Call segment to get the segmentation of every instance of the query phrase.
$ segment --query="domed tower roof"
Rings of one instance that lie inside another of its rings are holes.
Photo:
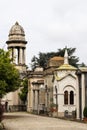
[[[59,56],[54,56],[53,58],[49,58],[51,59],[49,60],[47,66],[49,67],[51,67],[56,66],[54,67],[62,65],[64,62],[64,58]]]
[[[64,58],[59,56],[55,56],[51,58],[50,57],[50,61],[62,61],[60,60],[64,61]]]
[[[24,30],[22,26],[21,27],[17,21],[15,24],[15,26],[14,24],[10,30],[9,35],[20,34],[25,35],[24,32]]]
[[[17,21],[15,24],[15,25],[12,26],[9,32],[9,38],[7,42],[16,41],[25,41],[25,34],[24,30],[22,26],[21,27]]]

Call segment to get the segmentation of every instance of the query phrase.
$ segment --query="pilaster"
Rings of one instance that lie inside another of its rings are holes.
[[[82,83],[82,120],[84,116],[83,117],[83,112],[85,105],[85,75],[83,73],[81,77]]]
[[[79,101],[79,81],[77,76],[77,78],[76,82],[77,80],[76,85],[76,89],[77,87],[76,92],[77,93],[76,96],[77,94],[76,98],[77,96],[76,101],[77,108],[76,111],[77,115],[77,119],[80,119],[80,114]]]

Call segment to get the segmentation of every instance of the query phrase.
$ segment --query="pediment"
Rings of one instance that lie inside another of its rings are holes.
[[[71,74],[67,74],[67,75],[60,77],[56,75],[54,76],[55,78],[55,80],[59,81],[69,77],[76,79],[76,76],[75,76]]]

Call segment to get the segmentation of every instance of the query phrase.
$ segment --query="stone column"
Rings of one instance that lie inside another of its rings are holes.
[[[39,98],[39,90],[37,90],[38,94],[37,95],[37,101],[38,105],[37,103],[38,106],[40,101]]]
[[[49,93],[47,89],[47,111],[49,111]]]
[[[31,109],[33,109],[33,105],[32,102],[33,104],[32,98],[33,100],[33,92],[30,85],[30,82],[28,80],[28,88],[27,101],[28,105],[27,103],[27,111],[31,112]]]
[[[13,63],[16,63],[16,50],[17,49],[13,48]]]
[[[79,102],[79,81],[77,76],[76,81],[76,89],[77,87],[76,92],[76,98],[77,96],[76,101],[77,108],[76,111],[77,115],[77,119],[80,119],[80,115]]]
[[[85,105],[85,75],[83,73],[81,77],[82,82],[81,87],[82,85],[82,120],[84,116],[83,117],[83,112]]]
[[[18,65],[19,63],[19,48],[17,48],[18,52]]]
[[[22,64],[22,60],[23,56],[22,58],[23,52],[21,47],[19,50],[19,63]]]
[[[35,110],[35,90],[33,90],[33,110]]]
[[[40,103],[39,96],[39,90],[37,90],[37,105],[38,115],[39,113],[40,109],[39,111],[40,108],[39,103],[40,105],[39,101]]]
[[[19,50],[20,49],[16,48],[16,64],[20,63],[19,62],[19,56],[18,58],[19,54]]]
[[[37,110],[38,106],[38,97],[37,90],[35,90],[35,110]]]
[[[68,105],[70,105],[70,90],[68,93]]]
[[[26,58],[25,60],[26,56],[25,58],[26,53],[25,55],[26,51],[24,47],[23,52],[23,64],[25,64]]]
[[[45,105],[47,109],[47,92],[45,92]]]

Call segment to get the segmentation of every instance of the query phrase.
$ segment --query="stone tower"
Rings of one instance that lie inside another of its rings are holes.
[[[20,78],[23,79],[26,75],[26,62],[25,57],[26,59],[26,53],[25,55],[27,41],[25,39],[25,34],[24,30],[22,26],[21,27],[17,21],[15,24],[15,25],[12,26],[9,32],[8,39],[6,42],[7,44],[8,50],[10,50],[10,56],[13,60],[12,62],[14,63],[15,67],[16,68],[17,68],[20,74]],[[6,109],[8,109],[10,106],[11,110],[12,111],[17,111],[19,110],[18,106],[21,105],[22,102],[21,101],[18,95],[19,91],[20,93],[20,87],[19,89],[13,92],[8,93],[3,99],[3,100],[6,104],[7,101],[8,104]],[[16,105],[16,109],[15,107]]]
[[[26,55],[25,54],[27,41],[25,39],[25,34],[24,30],[22,26],[21,27],[17,21],[15,24],[15,25],[12,26],[9,32],[8,38],[8,42],[7,40],[6,42],[8,46],[8,49],[12,51],[11,52],[10,54],[12,59],[13,57],[13,62],[18,70],[19,70],[20,73],[22,73],[26,72],[26,63],[25,59]]]

